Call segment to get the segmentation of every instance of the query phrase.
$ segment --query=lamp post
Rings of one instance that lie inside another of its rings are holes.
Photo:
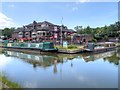
[[[61,40],[61,44],[62,46],[62,41],[63,43],[62,38],[62,37],[63,25],[62,20],[63,22],[63,18],[62,16],[61,22],[62,26],[61,27],[61,38],[60,42]]]
[[[61,25],[61,46],[62,44],[62,29],[63,29]]]
[[[118,39],[117,36],[117,30],[115,30],[115,42],[116,44]],[[119,29],[117,28],[119,27],[115,26],[116,29]]]

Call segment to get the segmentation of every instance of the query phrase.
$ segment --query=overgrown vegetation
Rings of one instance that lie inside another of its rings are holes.
[[[6,37],[4,38],[11,38],[12,36],[13,31],[15,31],[15,28],[4,28],[2,31],[2,35]]]
[[[8,78],[4,75],[0,75],[0,81],[4,84],[5,84],[10,88],[21,88],[20,85],[18,85],[18,84],[7,79]],[[23,89],[21,89],[21,90],[22,90]]]

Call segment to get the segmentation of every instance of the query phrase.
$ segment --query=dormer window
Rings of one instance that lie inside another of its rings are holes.
[[[19,32],[19,35],[23,35],[23,32]]]
[[[25,35],[29,35],[29,32],[26,32]]]
[[[45,23],[41,25],[41,27],[45,27],[47,25]]]
[[[32,35],[36,35],[36,32],[32,32]]]

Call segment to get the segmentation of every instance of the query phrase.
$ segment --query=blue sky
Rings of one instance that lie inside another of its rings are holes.
[[[1,12],[2,16],[6,17],[8,20],[9,21],[8,26],[14,27],[12,26],[18,27],[31,23],[35,20],[38,22],[40,22],[46,20],[55,24],[61,25],[61,20],[63,16],[63,21],[62,21],[64,25],[68,26],[68,28],[70,28],[74,29],[75,26],[80,25],[84,27],[88,26],[95,27],[107,25],[111,24],[117,21],[118,21],[118,3],[116,2],[83,2],[85,3],[77,2],[15,2],[3,2],[2,5],[2,10]],[[10,24],[12,25],[9,25]]]

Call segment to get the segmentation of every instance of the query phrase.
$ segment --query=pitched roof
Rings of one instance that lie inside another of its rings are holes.
[[[41,30],[44,31],[50,31],[48,30],[53,31],[48,27],[42,27],[38,29],[35,30],[39,31]]]
[[[33,23],[29,23],[31,24],[25,25],[26,26],[33,26]]]
[[[69,32],[75,32],[73,33],[77,32],[72,29],[68,29]]]
[[[40,22],[32,21],[34,22],[24,26],[33,26],[34,23],[38,24],[36,25],[40,25],[44,23],[46,24],[53,25],[54,25],[54,24],[47,21]]]
[[[17,32],[24,31],[24,28],[18,28],[13,32]]]
[[[54,24],[47,21],[42,22],[40,23],[45,23],[50,25],[54,25]]]
[[[27,29],[23,30],[27,32],[28,31],[33,31],[33,29]]]

